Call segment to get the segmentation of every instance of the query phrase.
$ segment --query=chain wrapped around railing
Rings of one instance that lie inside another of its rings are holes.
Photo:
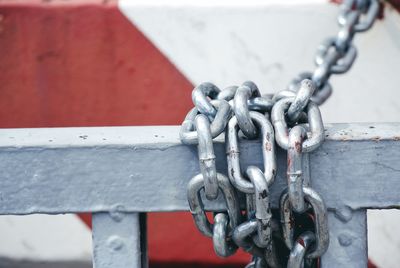
[[[247,267],[319,267],[319,259],[326,251],[329,245],[329,236],[326,207],[322,198],[310,185],[310,179],[304,169],[303,158],[320,146],[324,140],[324,127],[318,105],[322,104],[332,93],[332,88],[328,80],[331,74],[342,74],[349,70],[357,55],[357,50],[352,43],[355,33],[366,31],[372,26],[379,9],[379,2],[375,0],[347,0],[342,5],[338,20],[340,29],[336,37],[326,39],[318,48],[315,60],[317,67],[314,72],[303,72],[291,82],[287,89],[278,92],[272,96],[261,96],[259,89],[253,82],[247,81],[240,86],[231,86],[221,91],[217,86],[208,82],[200,84],[192,91],[192,99],[195,106],[188,114],[182,124],[180,135],[181,141],[185,144],[198,146],[200,173],[191,179],[188,186],[188,197],[190,209],[197,227],[202,234],[212,238],[215,252],[218,256],[227,257],[235,253],[239,246],[254,257]],[[287,152],[287,189],[281,194],[279,213],[272,213],[269,201],[269,188],[273,184],[277,170],[275,148],[275,142]],[[248,166],[245,170],[241,170],[239,145],[239,132],[247,139],[262,139],[261,148],[263,159],[263,170],[255,166]],[[228,177],[217,171],[213,143],[213,139],[225,132]],[[207,219],[200,193],[203,188],[207,199],[213,201],[221,193],[226,204],[226,211],[215,213],[213,225]],[[244,214],[240,210],[237,191],[246,195],[246,208]]]

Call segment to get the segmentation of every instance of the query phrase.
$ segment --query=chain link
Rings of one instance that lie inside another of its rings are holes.
[[[234,102],[233,109],[242,133],[250,139],[254,139],[257,135],[257,129],[253,123],[250,117],[249,111],[248,102],[250,98],[259,97],[260,93],[257,87],[251,82],[245,82],[242,86],[238,88],[235,94],[234,98]]]
[[[308,159],[308,153],[317,149],[324,142],[324,127],[319,107],[332,93],[332,88],[328,80],[332,74],[343,74],[351,68],[357,56],[357,51],[352,42],[356,33],[370,29],[379,11],[379,0],[348,0],[343,2],[338,19],[340,29],[335,37],[328,38],[319,46],[315,57],[316,69],[312,72],[303,72],[293,79],[287,89],[278,92],[272,96],[261,96],[258,87],[249,80],[238,86],[231,86],[221,90],[213,84],[208,82],[200,84],[192,91],[192,99],[195,106],[187,115],[181,126],[180,137],[182,143],[198,147],[200,173],[192,178],[188,185],[188,198],[190,210],[199,231],[212,239],[215,253],[221,257],[227,257],[233,254],[240,248],[252,255],[252,260],[246,267],[251,268],[282,267],[287,264],[289,268],[318,267],[319,259],[326,251],[329,245],[329,233],[326,207],[322,198],[311,186],[308,171],[309,167],[305,166],[304,159]],[[280,198],[278,216],[271,212],[269,190],[274,182],[277,168],[276,163],[275,142],[287,152],[287,189],[283,191]],[[239,139],[241,135],[248,139],[261,139],[262,164],[263,170],[253,165],[245,167],[241,165]],[[225,131],[227,170],[221,173],[217,171],[213,140]],[[214,214],[214,224],[207,219],[202,197],[210,201],[224,199],[225,209]],[[238,197],[240,193],[246,195],[246,208],[242,216]],[[284,244],[287,248],[287,254],[278,253],[277,244]],[[300,216],[307,216],[311,221],[313,226],[308,226]]]
[[[188,188],[188,197],[189,207],[197,227],[202,234],[209,237],[213,237],[212,224],[208,220],[204,209],[204,205],[201,199],[200,190],[204,189],[204,179],[202,174],[198,174],[189,181]],[[229,218],[229,227],[233,230],[239,223],[241,219],[241,214],[240,210],[239,203],[236,193],[230,183],[228,178],[219,172],[217,175],[218,187],[221,191],[224,197],[226,205]]]
[[[226,101],[222,100],[213,100],[209,103],[217,109],[216,115],[210,124],[211,136],[213,138],[215,138],[223,132],[231,116],[231,107]],[[181,142],[185,144],[198,144],[198,134],[195,128],[195,119],[199,112],[195,106],[193,109],[189,111],[182,124],[181,123],[180,136]]]
[[[237,119],[234,115],[229,122],[226,134],[226,147],[228,170],[228,174],[231,182],[239,191],[250,194],[254,193],[254,185],[244,177],[241,171],[240,164],[240,155],[238,137],[239,126],[238,125]],[[275,177],[276,171],[275,145],[274,140],[274,133],[272,125],[264,115],[250,110],[249,114],[252,121],[254,120],[261,131],[262,141],[262,147],[261,147],[263,158],[263,163],[265,179],[270,186],[273,182]]]
[[[314,233],[307,231],[303,233],[297,238],[297,239],[290,253],[288,261],[288,267],[295,268],[300,268],[304,267],[306,268],[311,266],[310,259],[305,259],[306,253],[309,249],[315,242],[315,237]]]
[[[293,210],[298,213],[302,213],[306,210],[306,206],[304,198],[303,185],[304,180],[303,177],[303,173],[302,169],[303,163],[302,145],[306,135],[306,131],[304,127],[298,125],[290,130],[289,137],[289,145],[287,155],[287,175],[288,193],[290,202]]]
[[[227,257],[233,255],[236,251],[238,247],[233,243],[231,239],[226,238],[230,235],[227,233],[229,221],[228,215],[224,213],[217,213],[214,217],[213,235],[212,239],[213,239],[214,250],[218,256],[223,257]]]
[[[302,191],[304,192],[304,198],[310,205],[314,215],[315,234],[316,238],[316,243],[315,247],[313,251],[306,256],[309,258],[316,258],[321,256],[327,250],[329,243],[329,235],[327,217],[327,211],[323,199],[319,196],[317,192],[311,188],[307,187],[303,187]],[[287,190],[282,193],[280,200],[280,207],[282,227],[282,233],[284,241],[286,245],[289,249],[292,249],[294,244],[294,235],[295,233],[293,221],[294,221],[291,204],[289,198]]]

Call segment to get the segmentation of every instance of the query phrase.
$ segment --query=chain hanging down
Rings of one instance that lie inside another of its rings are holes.
[[[314,72],[303,72],[291,82],[287,89],[278,92],[272,97],[261,96],[258,88],[253,82],[247,81],[240,86],[231,86],[221,91],[217,86],[208,82],[200,84],[192,91],[192,99],[195,106],[187,115],[181,127],[180,139],[185,144],[198,146],[200,173],[192,178],[188,185],[188,202],[196,225],[200,232],[212,239],[215,251],[218,256],[227,257],[235,253],[239,247],[253,256],[246,268],[281,267],[319,267],[319,259],[326,251],[329,245],[329,236],[326,207],[322,198],[311,186],[310,178],[304,163],[309,153],[317,149],[324,142],[324,127],[318,105],[322,104],[332,93],[332,88],[328,80],[332,74],[342,74],[350,69],[357,55],[357,51],[352,42],[356,33],[368,30],[375,20],[379,9],[379,0],[349,0],[343,2],[338,19],[340,30],[336,36],[327,39],[319,46],[315,59],[317,67]],[[276,163],[275,142],[283,149],[287,151],[287,189],[281,193],[279,213],[273,213],[270,208],[269,189],[274,182],[277,169]],[[240,163],[240,134],[249,139],[261,139],[262,169],[253,165],[244,168]],[[225,132],[227,159],[227,170],[217,171],[216,162],[213,145],[213,139]],[[213,225],[207,218],[202,199],[202,189],[207,200],[214,201],[221,195],[225,203],[225,209],[214,214]],[[246,208],[243,215],[241,211],[238,194],[246,195]],[[278,245],[286,247],[288,253],[284,254],[278,250]],[[297,224],[297,220],[310,222],[308,224]]]

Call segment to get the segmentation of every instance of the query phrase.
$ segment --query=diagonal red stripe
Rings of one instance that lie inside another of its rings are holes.
[[[91,5],[84,1],[19,1],[1,2],[0,40],[1,44],[0,79],[1,83],[0,100],[0,127],[93,126],[106,125],[135,125],[178,124],[190,106],[190,93],[192,86],[188,80],[120,13],[114,1],[91,1]]]

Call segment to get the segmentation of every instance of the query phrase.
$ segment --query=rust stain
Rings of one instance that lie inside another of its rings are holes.
[[[231,149],[233,150],[229,150],[225,153],[234,159],[238,156],[239,152],[235,150]]]
[[[297,141],[296,143],[295,141],[295,148],[296,152],[301,153],[302,147],[302,143]]]
[[[381,137],[377,136],[373,137],[372,136],[371,140],[378,142],[381,140]]]
[[[295,227],[295,225],[294,218],[292,217],[290,217],[289,222],[290,228],[292,231]]]
[[[271,143],[267,142],[265,145],[266,152],[267,151],[271,151],[272,150],[272,146]]]
[[[260,197],[263,199],[265,199],[268,195],[267,191],[265,189],[260,193]]]
[[[305,244],[303,239],[301,237],[296,241],[304,248],[305,248]]]

